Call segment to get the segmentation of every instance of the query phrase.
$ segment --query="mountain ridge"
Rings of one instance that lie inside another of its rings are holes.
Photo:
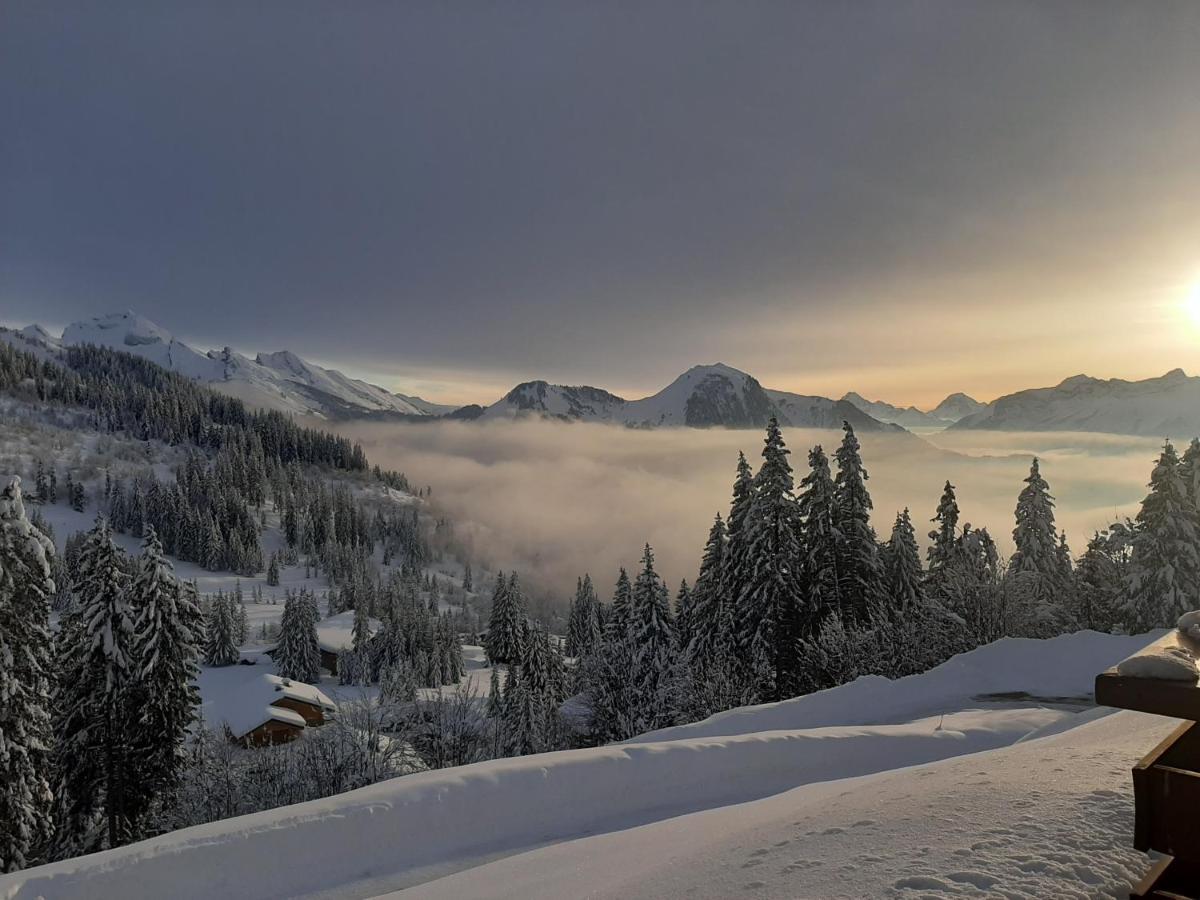
[[[253,359],[230,348],[201,352],[175,337],[170,331],[132,311],[97,316],[69,324],[58,339],[41,325],[33,324],[15,332],[24,342],[45,352],[56,353],[71,345],[94,344],[136,354],[255,406],[326,419],[341,419],[376,415],[421,418],[436,417],[452,411],[457,407],[433,403],[422,398],[393,393],[381,387],[308,362],[289,350],[259,353]]]

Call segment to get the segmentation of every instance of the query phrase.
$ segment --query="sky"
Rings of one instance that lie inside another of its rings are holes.
[[[959,389],[985,399],[1077,374],[1135,378],[1200,367],[1200,4],[1192,2],[704,2],[439,2],[73,3],[8,0],[0,7],[0,321],[61,326],[82,317],[133,308],[200,348],[286,349],[395,389],[446,402],[489,402],[523,379],[595,384],[632,398],[654,392],[692,364],[725,361],[773,388],[928,405]]]

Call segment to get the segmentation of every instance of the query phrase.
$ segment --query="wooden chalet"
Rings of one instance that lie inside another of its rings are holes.
[[[265,674],[238,686],[214,703],[213,721],[222,721],[231,740],[246,747],[258,747],[288,742],[300,736],[306,728],[323,726],[327,714],[336,711],[336,706],[318,687],[269,674]]]

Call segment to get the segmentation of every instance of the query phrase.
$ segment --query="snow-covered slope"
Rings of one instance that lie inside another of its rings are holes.
[[[598,388],[554,385],[541,381],[523,383],[481,413],[484,419],[507,418],[536,415],[583,421],[615,422],[634,427],[708,427],[761,428],[773,414],[783,425],[797,427],[838,428],[845,420],[861,431],[889,430],[891,426],[884,425],[851,404],[825,398],[764,389],[754,377],[719,362],[691,368],[658,393],[632,402]]]
[[[405,888],[422,897],[692,896],[727,897],[752,889],[773,897],[879,896],[914,887],[936,897],[976,888],[1008,896],[1118,896],[1147,864],[1127,846],[1131,804],[1127,766],[1173,726],[1155,717],[1082,711],[1086,698],[1069,702],[1097,673],[1154,639],[1083,632],[1048,641],[1005,641],[963,655],[928,673],[894,682],[871,678],[785,703],[737,710],[687,731],[661,732],[621,745],[500,760],[399,778],[338,796],[184,830],[118,849],[0,877],[0,895],[6,898],[227,897],[367,897]]]
[[[374,415],[433,416],[452,411],[455,407],[431,403],[420,398],[394,394],[382,388],[308,362],[289,351],[259,354],[253,359],[226,348],[205,353],[192,348],[155,323],[131,311],[101,316],[69,325],[60,341],[53,338],[40,326],[29,326],[20,333],[30,340],[40,340],[51,346],[93,344],[133,353],[186,376],[208,384],[255,407],[326,418],[349,418]]]
[[[1104,380],[1082,375],[1070,377],[1054,387],[1025,390],[998,398],[981,411],[966,417],[952,427],[956,428],[1025,431],[1087,431],[1185,439],[1200,433],[1200,377],[1189,377],[1179,368],[1161,376],[1140,381]]]

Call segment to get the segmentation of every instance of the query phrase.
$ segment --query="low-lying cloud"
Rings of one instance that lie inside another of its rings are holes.
[[[702,546],[714,514],[727,510],[738,449],[757,467],[762,443],[761,432],[677,429],[645,431],[603,425],[527,422],[346,425],[342,432],[362,442],[373,462],[406,472],[415,485],[432,485],[434,504],[446,513],[481,563],[516,570],[542,595],[567,598],[579,573],[590,572],[602,593],[608,594],[620,566],[635,567],[644,542],[654,546],[660,570],[674,587],[681,578],[694,579]],[[897,510],[909,506],[922,541],[946,479],[956,484],[963,522],[988,527],[1006,554],[1010,550],[1014,503],[1035,453],[1058,501],[1058,521],[1078,554],[1094,530],[1138,509],[1158,449],[1156,441],[1143,438],[1094,434],[947,432],[919,438],[910,435],[860,434],[875,510],[873,525],[885,537]],[[841,432],[789,429],[784,433],[798,477],[807,469],[807,449],[820,442],[831,455],[841,439]]]

